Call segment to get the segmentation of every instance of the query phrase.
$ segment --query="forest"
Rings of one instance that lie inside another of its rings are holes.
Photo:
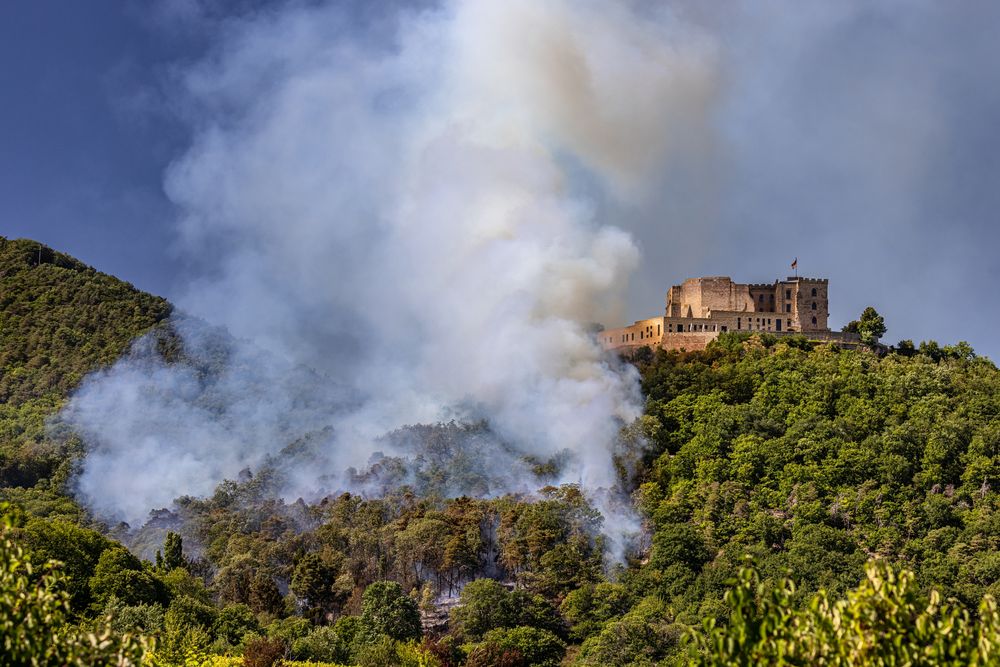
[[[487,423],[409,426],[403,434],[436,462],[425,479],[400,476],[378,496],[345,493],[313,502],[281,500],[276,493],[278,464],[223,483],[208,498],[183,497],[140,527],[101,524],[73,499],[73,478],[87,444],[53,426],[54,417],[87,372],[114,362],[140,334],[160,330],[169,342],[170,304],[34,242],[0,240],[0,658],[0,664],[298,665],[517,666],[540,665],[983,665],[1000,663],[1000,613],[995,602],[1000,580],[1000,370],[965,343],[909,342],[845,350],[800,338],[726,333],[702,352],[641,351],[634,357],[646,403],[642,418],[621,428],[620,488],[641,526],[622,558],[613,556],[604,531],[606,520],[577,485],[544,486],[536,494],[452,497],[435,479],[459,473],[463,444],[489,433]]]

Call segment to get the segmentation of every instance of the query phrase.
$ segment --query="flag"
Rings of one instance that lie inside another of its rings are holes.
[[[797,257],[796,257],[791,264],[791,268],[796,269],[797,267]]]

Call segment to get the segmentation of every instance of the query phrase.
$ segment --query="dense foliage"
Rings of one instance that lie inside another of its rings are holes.
[[[101,664],[126,666],[139,664],[148,651],[147,640],[127,634],[116,633],[103,618],[87,624],[73,623],[67,583],[72,581],[61,570],[58,562],[33,560],[14,538],[15,517],[6,505],[0,505],[0,665],[77,665],[84,667]]]
[[[711,618],[706,624],[706,649],[691,662],[703,665],[919,665],[933,666],[950,665],[995,665],[1000,657],[1000,614],[992,594],[984,597],[976,619],[966,609],[942,600],[937,590],[924,597],[915,590],[912,572],[895,572],[884,560],[870,561],[862,583],[841,600],[832,600],[824,590],[814,595],[805,607],[797,608],[793,601],[796,585],[789,579],[767,586],[760,582],[757,571],[742,567],[733,588],[725,595],[731,611],[728,626],[715,628]]]
[[[577,486],[546,487],[533,497],[449,497],[459,477],[463,488],[484,488],[488,424],[422,425],[388,435],[425,447],[427,466],[413,476],[395,459],[380,461],[378,499],[345,494],[314,503],[282,501],[279,466],[223,483],[210,498],[182,498],[135,532],[94,525],[64,492],[78,448],[50,442],[44,424],[87,370],[112,362],[132,338],[165,319],[170,306],[63,256],[26,241],[1,241],[0,250],[2,364],[0,416],[0,492],[25,512],[5,533],[1,596],[22,602],[0,609],[6,641],[27,645],[15,632],[42,632],[54,651],[79,651],[84,637],[100,637],[126,652],[143,647],[127,636],[156,637],[154,664],[272,664],[279,659],[357,665],[472,665],[831,664],[989,664],[997,662],[998,622],[995,600],[1000,584],[1000,371],[965,344],[876,346],[885,324],[873,309],[854,324],[872,347],[847,351],[794,337],[727,334],[698,354],[644,350],[635,356],[647,402],[644,417],[623,429],[623,440],[646,443],[645,454],[622,456],[617,469],[645,527],[624,564],[608,562],[601,516]],[[19,624],[17,614],[41,614],[46,623]],[[72,660],[52,654],[38,664]],[[552,465],[527,460],[525,470]]]
[[[67,457],[45,437],[45,418],[57,411],[70,391],[75,388],[85,374],[102,365],[110,365],[123,353],[133,339],[170,315],[170,305],[164,300],[142,292],[127,283],[97,271],[68,256],[28,240],[8,240],[0,236],[0,487],[28,487],[51,475]]]

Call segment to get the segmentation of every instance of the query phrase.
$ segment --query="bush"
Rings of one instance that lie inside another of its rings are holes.
[[[282,640],[285,644],[290,644],[297,639],[307,636],[313,627],[311,623],[305,619],[298,617],[290,617],[288,618],[276,620],[267,626],[266,633],[268,637]]]
[[[246,605],[240,604],[236,605],[230,605],[221,610],[216,618],[212,627],[212,633],[218,638],[233,646],[238,645],[243,639],[245,635],[258,632],[260,628],[256,618],[251,609]]]
[[[164,610],[162,606],[153,604],[126,605],[113,598],[105,607],[102,613],[110,619],[110,626],[115,632],[126,633],[133,633],[156,634],[164,628]]]
[[[518,628],[492,630],[485,635],[482,643],[470,652],[467,664],[483,666],[494,664],[488,660],[497,660],[503,663],[508,663],[513,667],[519,665],[534,667],[557,667],[565,653],[566,646],[559,638],[549,631],[530,627],[516,627]]]
[[[353,635],[345,636],[332,626],[323,626],[315,629],[306,636],[295,640],[292,645],[291,655],[297,659],[317,661],[321,662],[346,663],[351,660],[351,644],[354,639]]]
[[[279,639],[263,638],[258,637],[248,641],[244,649],[243,659],[245,667],[273,667],[281,664],[282,660],[286,655],[286,644]]]

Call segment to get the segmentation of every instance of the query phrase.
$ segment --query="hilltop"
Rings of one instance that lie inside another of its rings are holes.
[[[46,441],[44,421],[61,407],[66,397],[89,371],[114,362],[127,349],[131,341],[168,317],[172,308],[165,299],[142,292],[130,284],[95,269],[63,253],[28,239],[9,240],[0,236],[0,486],[30,486],[51,475],[65,458]]]

